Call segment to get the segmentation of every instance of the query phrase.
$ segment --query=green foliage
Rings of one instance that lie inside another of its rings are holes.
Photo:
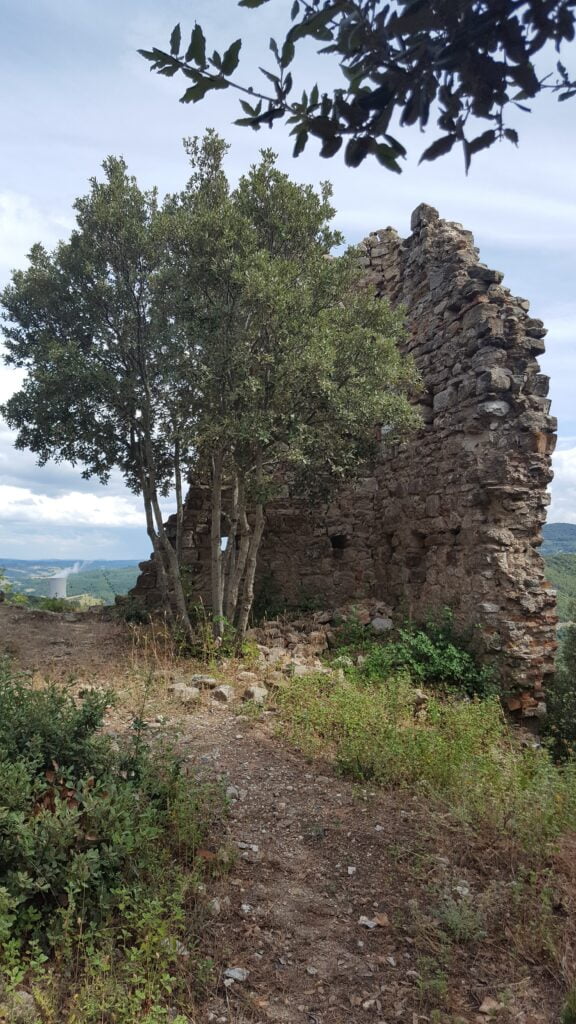
[[[373,424],[384,425],[387,442],[394,443],[420,422],[411,398],[421,384],[412,359],[400,356],[398,343],[404,336],[403,316],[368,290],[356,251],[328,258],[344,239],[333,227],[332,187],[326,182],[317,189],[291,181],[277,166],[275,154],[268,149],[231,190],[223,163],[228,146],[214,131],[186,142],[192,173],[185,189],[160,203],[156,190],[142,191],[121,158],[104,160],[104,180],[91,179],[89,193],[75,201],[76,228],[51,254],[38,244],[31,249],[27,270],[16,271],[1,295],[7,363],[26,371],[22,386],[1,409],[17,432],[16,447],[34,450],[41,462],[64,459],[83,466],[84,475],[106,482],[114,469],[120,469],[129,487],[143,497],[160,589],[168,616],[172,613],[171,594],[180,624],[192,635],[181,576],[182,482],[185,472],[211,487],[212,604],[216,631],[221,634],[223,616],[244,635],[251,607],[258,550],[265,524],[265,507],[286,480],[309,499],[325,497],[379,452]],[[173,489],[177,497],[176,537],[169,537],[163,526],[159,500]],[[224,74],[232,73],[240,52],[235,43],[221,56],[211,57]],[[189,46],[190,60],[204,61],[201,33],[195,32]],[[183,43],[179,29],[172,34],[171,50]],[[223,526],[230,541],[223,554]]]
[[[164,280],[169,266],[168,238],[176,229],[177,212],[161,210],[156,189],[142,191],[123,159],[110,156],[103,162],[104,180],[91,179],[89,193],[75,200],[76,225],[70,237],[50,253],[39,243],[30,248],[27,269],[15,271],[0,297],[7,363],[26,371],[21,389],[11,396],[1,411],[17,432],[16,447],[33,450],[42,466],[49,460],[68,460],[83,467],[83,475],[107,482],[113,470],[120,470],[128,486],[143,498],[148,533],[158,557],[159,573],[167,606],[168,576],[181,619],[186,620],[176,555],[163,529],[159,500],[173,488],[182,497],[182,467],[190,451],[191,396],[194,392],[193,367],[184,373],[188,348],[174,321],[175,301]]]
[[[169,629],[175,649],[180,657],[190,657],[208,663],[213,663],[222,658],[237,657],[244,659],[248,666],[258,661],[259,653],[256,644],[240,636],[238,630],[225,616],[217,617],[213,615],[211,610],[206,608],[201,600],[188,604],[188,611],[193,629],[192,639],[176,625]],[[184,573],[185,586],[189,574]]]
[[[5,663],[2,668],[0,699],[3,709],[0,738],[0,969],[8,995],[28,973],[37,973],[42,964],[41,950],[53,957],[38,982],[45,998],[63,1013],[57,1019],[86,1024],[101,1022],[103,1013],[120,1024],[169,1021],[168,1007],[189,1003],[191,986],[196,986],[195,964],[203,974],[207,968],[195,951],[196,939],[191,930],[190,910],[199,877],[195,853],[211,822],[223,809],[221,794],[184,776],[180,763],[169,750],[147,748],[139,725],[124,747],[117,752],[100,732],[107,696],[87,692],[78,707],[70,694],[55,687],[35,691]],[[64,1016],[70,994],[74,997]]]
[[[545,558],[546,575],[557,590],[557,605],[558,613],[561,623],[570,620],[570,608],[576,601],[576,553],[557,553],[549,555]]]
[[[42,610],[58,613],[62,613],[72,611],[78,607],[75,602],[68,602],[66,598],[42,597],[35,606]]]
[[[169,53],[158,48],[139,51],[157,73],[171,77],[181,71],[191,82],[180,102],[199,102],[211,91],[234,87],[246,96],[240,101],[244,116],[235,123],[258,130],[279,120],[289,123],[295,140],[294,156],[302,152],[311,135],[321,142],[320,156],[331,158],[344,146],[345,163],[356,168],[370,153],[388,170],[399,172],[406,149],[389,131],[397,120],[403,128],[418,124],[424,131],[433,113],[442,135],[426,148],[420,160],[434,160],[461,144],[467,169],[474,154],[504,138],[516,145],[519,134],[504,122],[510,106],[527,111],[524,101],[533,99],[544,89],[553,90],[562,101],[576,96],[576,84],[559,61],[541,78],[536,74],[533,57],[551,42],[557,50],[574,40],[575,16],[572,3],[556,0],[545,6],[537,2],[519,5],[513,0],[487,0],[482,4],[429,3],[411,0],[390,4],[380,0],[328,0],[324,3],[286,0],[292,24],[282,41],[269,40],[275,66],[272,71],[259,66],[267,82],[260,88],[233,78],[239,62],[241,39],[231,44],[222,57],[216,51],[208,58],[203,30],[196,24],[187,48],[178,24],[171,34]],[[310,83],[297,100],[291,67],[301,40],[317,43],[320,53],[336,56],[343,80],[327,88]],[[466,136],[469,127],[483,120],[489,127],[473,138]],[[270,0],[239,0],[239,6],[257,9]]]
[[[437,690],[456,691],[471,696],[485,696],[496,691],[493,669],[480,665],[473,655],[455,642],[451,634],[441,626],[430,624],[423,630],[415,626],[399,629],[394,639],[388,642],[371,647],[361,668],[361,675],[371,681],[382,681],[399,671],[407,671],[412,679]]]
[[[8,577],[4,568],[0,566],[0,591],[2,591],[3,597],[7,604],[24,605],[28,603],[26,596],[17,592],[12,581]]]
[[[357,650],[361,649],[363,650],[373,642],[373,633],[369,628],[361,623],[356,613],[352,610],[351,614],[344,620],[336,623],[335,634],[335,652],[336,656],[343,651],[345,654],[348,649]]]
[[[546,700],[548,714],[545,721],[545,732],[555,756],[560,759],[572,758],[576,757],[576,625],[570,625],[563,633],[555,675],[547,689]],[[574,605],[570,606],[570,614],[573,619],[576,612]]]
[[[465,896],[457,900],[451,897],[445,899],[436,914],[440,926],[449,936],[452,940],[460,944],[468,944],[481,941],[486,935],[484,918],[481,912],[474,903],[470,896]]]
[[[560,1024],[576,1024],[576,985],[573,985],[570,990],[566,999],[561,1013]]]
[[[542,848],[549,839],[576,826],[576,761],[558,769],[545,751],[517,750],[511,745],[499,700],[494,697],[473,700],[431,696],[423,703],[407,674],[399,674],[378,685],[369,685],[357,676],[338,681],[328,676],[297,678],[277,696],[280,714],[294,741],[308,752],[331,752],[340,771],[360,781],[370,780],[393,788],[404,787],[415,789],[440,800],[471,825],[500,831],[529,849]]]
[[[417,985],[421,1004],[423,1009],[432,1009],[439,1006],[444,1006],[449,994],[448,978],[446,973],[432,957],[419,958],[418,965],[418,974]],[[430,1020],[435,1020],[433,1015]]]
[[[79,707],[72,695],[53,684],[44,689],[32,689],[26,675],[14,673],[8,661],[4,658],[0,663],[0,705],[2,709],[0,720],[0,756],[3,762],[13,765],[22,762],[30,765],[34,773],[53,769],[52,761],[56,761],[60,770],[74,778],[98,772],[106,759],[109,742],[97,732],[102,725],[106,707],[114,699],[111,692],[87,692]]]
[[[252,604],[255,573],[267,506],[286,484],[311,500],[324,497],[356,473],[378,450],[373,424],[385,424],[390,442],[404,435],[419,421],[410,397],[420,382],[412,360],[401,357],[398,344],[404,334],[403,317],[363,287],[357,252],[329,259],[330,251],[344,240],[333,227],[332,189],[326,182],[317,189],[291,181],[277,166],[275,154],[267,149],[231,191],[222,166],[226,145],[212,132],[187,144],[194,176],[181,200],[183,219],[171,242],[176,307],[181,313],[181,328],[194,355],[197,388],[195,478],[209,485],[213,519],[211,524],[212,606],[220,633],[223,616],[244,634]]]
[[[463,637],[455,630],[451,613],[447,610],[439,621],[431,620],[424,625],[409,624],[391,633],[389,637],[376,641],[370,628],[363,626],[353,615],[336,629],[337,646],[334,651],[334,655],[361,650],[363,654],[359,677],[371,682],[383,682],[399,672],[407,672],[412,681],[441,691],[456,692],[472,696],[486,696],[497,692],[493,669],[480,663],[470,650],[470,637]]]

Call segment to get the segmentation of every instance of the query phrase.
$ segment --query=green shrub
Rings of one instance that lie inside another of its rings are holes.
[[[7,577],[4,567],[0,566],[0,593],[3,599],[8,604],[25,606],[29,604],[28,596],[15,590],[14,585]]]
[[[495,692],[494,673],[489,666],[480,665],[476,659],[453,634],[449,623],[438,624],[430,623],[424,628],[410,626],[398,630],[394,638],[386,643],[372,646],[368,652],[361,670],[363,676],[371,680],[381,680],[400,671],[408,672],[413,681],[436,689],[457,691],[470,696],[486,696]]]
[[[163,999],[178,1006],[179,991],[183,999],[195,979],[196,941],[190,925],[190,909],[200,876],[195,853],[224,804],[220,791],[187,778],[177,757],[168,749],[147,747],[140,724],[118,751],[99,733],[110,694],[87,693],[79,705],[67,691],[53,686],[38,691],[3,663],[0,681],[0,702],[4,713],[0,725],[0,1005],[2,1001],[2,984],[14,987],[38,960],[38,949],[53,958],[43,975],[44,987],[59,1007],[74,993],[76,1011],[58,1019],[85,1024],[102,1021],[101,1007],[106,1005],[107,1019],[123,1024],[169,1020]],[[187,964],[182,965],[182,944],[189,950]]]
[[[54,761],[61,772],[68,773],[75,779],[101,770],[110,756],[110,742],[99,734],[107,706],[114,699],[111,692],[87,691],[79,707],[72,694],[52,684],[45,689],[32,689],[26,675],[15,673],[5,658],[0,663],[0,760],[27,764],[34,775],[54,767]]]
[[[562,760],[572,757],[576,754],[576,626],[572,625],[565,630],[562,638],[556,673],[547,693],[547,716],[544,730],[556,758]]]
[[[336,620],[335,637],[335,646],[336,650],[345,649],[359,650],[372,640],[374,635],[371,629],[361,623],[356,612],[353,608],[349,616],[345,619],[341,621]]]
[[[459,944],[477,943],[486,937],[484,917],[481,911],[474,903],[469,895],[457,900],[451,897],[446,898],[436,911],[436,916],[442,930],[454,941]]]
[[[35,605],[38,609],[51,612],[62,613],[77,610],[78,606],[75,602],[67,600],[66,598],[46,597],[40,597]]]
[[[371,628],[364,626],[353,615],[337,627],[333,658],[349,653],[363,655],[360,676],[369,682],[381,682],[398,673],[408,673],[415,684],[429,686],[437,690],[459,693],[470,696],[488,696],[497,693],[494,671],[490,666],[482,665],[471,651],[471,638],[460,635],[455,631],[451,613],[447,608],[439,621],[429,621],[424,625],[408,624],[392,632],[382,639],[375,639]]]

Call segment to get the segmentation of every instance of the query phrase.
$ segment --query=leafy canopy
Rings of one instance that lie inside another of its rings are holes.
[[[254,578],[268,503],[289,485],[299,496],[324,497],[336,486],[355,475],[376,449],[375,424],[386,425],[386,440],[402,437],[418,418],[409,398],[418,382],[412,361],[401,356],[397,344],[404,332],[402,315],[374,296],[365,283],[356,251],[334,258],[329,251],[343,240],[332,227],[331,187],[325,183],[318,189],[293,182],[277,168],[274,154],[267,149],[231,191],[222,168],[223,145],[213,132],[187,144],[193,167],[191,184],[178,201],[186,214],[175,221],[181,228],[170,240],[170,262],[174,274],[175,318],[188,342],[197,390],[193,478],[210,487],[212,608],[218,620],[223,615],[243,633],[252,603]],[[223,530],[228,542],[223,556]]]
[[[162,269],[165,264],[165,246],[156,191],[142,192],[121,158],[109,157],[103,163],[105,181],[91,180],[89,193],[75,201],[76,227],[69,238],[49,254],[39,243],[31,248],[27,270],[17,271],[0,296],[7,363],[28,370],[21,389],[2,408],[9,422],[18,429],[16,447],[34,450],[42,466],[49,458],[83,464],[85,477],[96,476],[105,484],[114,467],[119,467],[133,491],[142,490],[143,452],[145,437],[151,449],[149,462],[154,462],[158,488],[165,491],[172,481],[171,432],[174,411],[170,395],[172,355],[176,342],[171,312],[163,302]]]
[[[190,474],[211,488],[211,558],[214,618],[238,616],[240,635],[246,627],[267,503],[289,482],[310,497],[325,496],[377,452],[375,425],[385,426],[387,442],[403,436],[418,419],[410,398],[419,382],[412,361],[401,356],[396,343],[403,337],[402,315],[375,297],[365,282],[356,251],[333,259],[331,249],[343,241],[332,225],[331,188],[295,184],[275,166],[275,155],[268,149],[232,191],[222,165],[227,145],[214,131],[186,143],[193,171],[185,190],[158,203],[156,191],[142,192],[121,159],[110,157],[104,163],[105,181],[92,180],[88,195],[75,201],[77,228],[51,253],[35,245],[26,271],[17,271],[0,296],[8,362],[28,372],[20,390],[1,409],[17,432],[16,446],[33,450],[43,465],[50,457],[82,465],[84,477],[97,476],[104,484],[115,467],[142,498],[165,608],[174,593],[180,622],[193,635],[181,578],[183,523],[183,481]],[[175,547],[164,527],[159,498],[174,488],[177,506]],[[227,515],[226,535],[233,540],[222,558],[222,528]]]
[[[397,344],[404,334],[403,318],[365,288],[356,252],[332,259],[328,254],[343,238],[329,226],[334,213],[330,186],[326,183],[318,190],[294,183],[276,167],[274,153],[264,149],[260,162],[241,178],[236,190],[202,206],[196,197],[195,213],[174,251],[176,274],[191,247],[196,256],[180,279],[188,308],[183,310],[183,327],[195,347],[196,377],[202,398],[199,402],[195,451],[206,462],[215,450],[223,451],[247,484],[257,473],[268,497],[284,482],[286,472],[298,475],[299,490],[313,491],[351,475],[361,459],[375,452],[375,423],[384,423],[395,437],[415,422],[414,410],[407,397],[418,379],[412,363],[399,355]]]
[[[519,134],[504,120],[511,106],[529,112],[527,104],[543,90],[553,90],[562,101],[576,96],[576,82],[559,60],[541,76],[535,68],[535,57],[551,43],[557,51],[575,38],[576,0],[315,0],[295,0],[291,4],[291,25],[282,41],[270,40],[274,69],[259,68],[267,83],[263,90],[235,78],[243,40],[237,39],[222,52],[208,50],[204,30],[196,23],[187,43],[178,24],[173,30],[168,52],[156,47],[139,51],[156,72],[170,77],[181,72],[190,82],[180,101],[186,103],[202,101],[209,92],[233,87],[246,97],[240,101],[244,116],[235,123],[255,129],[285,120],[295,138],[294,156],[301,154],[311,135],[320,141],[322,157],[332,157],[343,148],[346,164],[356,168],[370,153],[387,169],[398,173],[406,150],[394,133],[396,121],[401,128],[417,125],[424,131],[432,118],[442,133],[423,153],[420,160],[433,160],[449,152],[457,144],[462,145],[466,170],[474,154],[505,138],[516,145]],[[336,88],[308,84],[297,99],[291,67],[301,43],[308,38],[321,45],[318,53],[331,55],[337,60],[343,81]],[[271,0],[239,0],[239,7],[258,9]]]

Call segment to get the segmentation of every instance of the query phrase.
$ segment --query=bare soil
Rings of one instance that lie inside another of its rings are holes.
[[[202,951],[216,962],[217,983],[202,1005],[190,1014],[192,1024],[353,1024],[357,1022],[471,1024],[493,1020],[501,1024],[555,1024],[564,993],[561,946],[569,960],[565,926],[574,912],[576,885],[573,849],[559,853],[553,894],[543,914],[541,896],[552,863],[532,865],[532,876],[520,885],[516,852],[500,837],[480,833],[456,823],[451,815],[406,791],[387,792],[354,785],[336,776],[329,764],[309,761],[283,739],[273,711],[253,719],[238,714],[238,704],[218,704],[208,694],[191,714],[168,697],[164,673],[147,712],[158,731],[176,737],[193,771],[205,778],[219,779],[232,788],[227,834],[218,834],[203,854],[209,868],[223,846],[238,851],[230,872],[207,883],[206,916],[202,931]],[[0,649],[8,649],[25,669],[73,672],[82,668],[115,679],[131,669],[131,638],[119,624],[82,615],[80,622],[0,606]],[[241,968],[250,973],[243,982],[226,978],[228,968]],[[560,943],[556,958],[548,953],[551,942]],[[120,710],[114,727],[124,719]]]
[[[8,654],[25,669],[54,676],[78,672],[82,674],[108,672],[113,664],[124,662],[131,648],[130,634],[125,624],[114,619],[109,612],[58,613],[28,609],[16,605],[0,604],[0,653]]]

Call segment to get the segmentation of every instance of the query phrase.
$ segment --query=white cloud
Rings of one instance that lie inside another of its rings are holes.
[[[135,499],[118,496],[104,496],[73,491],[54,497],[43,494],[34,493],[31,489],[0,484],[0,518],[6,521],[29,522],[38,526],[41,522],[48,523],[78,525],[86,524],[97,526],[115,527],[119,526],[142,527],[145,521],[143,512]]]
[[[48,246],[55,244],[59,238],[68,235],[73,222],[73,217],[63,217],[53,213],[46,213],[34,205],[29,196],[9,191],[1,191],[0,196],[0,275],[4,280],[12,269],[22,266],[29,250],[35,242],[41,241]]]
[[[553,457],[554,481],[552,492],[553,498],[548,517],[548,522],[563,522],[576,523],[576,447],[561,448],[555,452]]]

